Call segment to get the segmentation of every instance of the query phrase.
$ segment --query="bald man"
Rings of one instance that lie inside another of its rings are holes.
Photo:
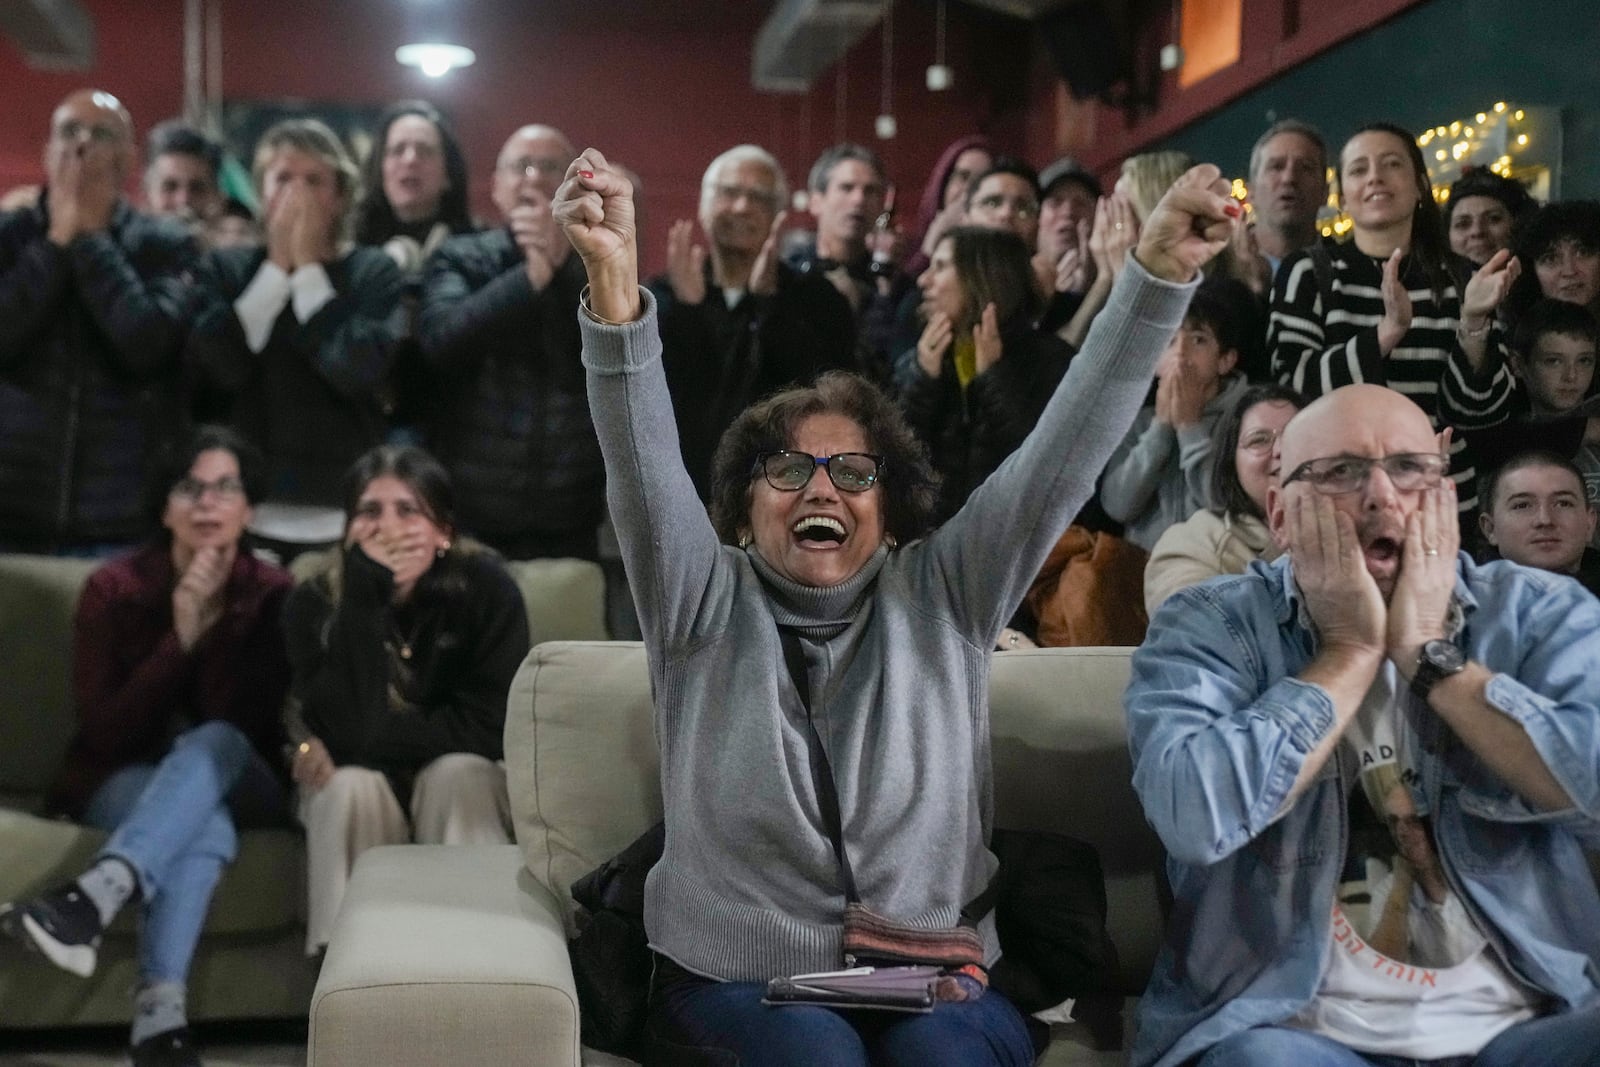
[[[122,200],[133,146],[133,126],[127,111],[116,98],[96,89],[71,93],[54,111],[43,155],[46,189],[36,203],[0,216],[0,551],[93,552],[135,541],[147,532],[141,501],[142,477],[177,422],[185,279],[199,252],[182,225],[137,214]]]
[[[461,527],[514,559],[554,556],[597,557],[597,531],[603,512],[603,469],[587,402],[577,319],[578,298],[585,284],[584,269],[551,215],[551,199],[576,151],[566,136],[550,126],[528,125],[513,133],[500,151],[490,191],[504,223],[498,228],[446,240],[425,267],[416,332],[422,355],[437,386],[440,411],[429,439],[454,478]]]
[[[1600,640],[1600,602],[1565,578],[1503,562],[1479,566],[1459,552],[1454,485],[1446,475],[1447,446],[1414,402],[1381,386],[1353,385],[1326,394],[1289,422],[1280,441],[1283,485],[1268,490],[1268,524],[1285,557],[1175,594],[1153,618],[1126,696],[1136,790],[1168,850],[1175,905],[1164,949],[1141,1007],[1133,1064],[1352,1066],[1416,1062],[1491,1067],[1600,1064],[1600,902],[1579,846],[1600,841],[1600,677],[1593,667]]]

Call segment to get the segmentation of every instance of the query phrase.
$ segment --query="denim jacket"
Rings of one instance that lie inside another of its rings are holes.
[[[1140,1004],[1134,1066],[1184,1064],[1229,1035],[1251,1027],[1281,1023],[1307,1005],[1318,989],[1330,941],[1331,909],[1346,850],[1347,798],[1357,770],[1341,749],[1292,806],[1282,809],[1305,758],[1336,721],[1328,692],[1295,677],[1314,656],[1316,643],[1286,558],[1175,593],[1152,619],[1147,640],[1134,656],[1126,704],[1136,788],[1148,819],[1165,843],[1175,904],[1149,987]],[[1509,971],[1549,999],[1543,1010],[1564,1011],[1588,1004],[1600,988],[1600,902],[1582,848],[1600,844],[1600,603],[1571,579],[1503,562],[1478,566],[1462,554],[1455,596],[1464,623],[1455,639],[1471,659],[1496,672],[1485,689],[1488,702],[1522,725],[1553,775],[1575,802],[1570,810],[1545,813],[1526,804],[1419,702],[1407,697],[1404,744],[1419,757],[1418,805],[1432,813],[1437,850],[1452,886]]]

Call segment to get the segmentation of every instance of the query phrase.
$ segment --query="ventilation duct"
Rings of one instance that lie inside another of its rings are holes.
[[[0,32],[12,39],[30,67],[46,70],[80,70],[90,68],[93,58],[93,19],[78,0],[0,0]]]
[[[757,90],[795,93],[809,91],[816,78],[840,60],[883,18],[888,0],[779,0],[757,34],[753,50],[752,83]]]

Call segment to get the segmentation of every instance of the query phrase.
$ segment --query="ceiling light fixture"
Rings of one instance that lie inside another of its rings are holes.
[[[399,47],[395,54],[396,60],[401,64],[418,68],[425,75],[432,78],[442,77],[451,70],[472,65],[477,57],[471,49],[458,45],[438,43],[414,43]]]

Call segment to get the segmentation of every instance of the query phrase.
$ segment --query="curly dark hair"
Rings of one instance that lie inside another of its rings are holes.
[[[1208,491],[1212,508],[1230,515],[1245,515],[1264,520],[1266,516],[1249,496],[1239,479],[1235,457],[1241,433],[1243,419],[1250,409],[1262,403],[1281,402],[1291,404],[1298,410],[1304,408],[1308,401],[1302,394],[1288,387],[1275,383],[1252,385],[1242,393],[1232,407],[1217,423],[1213,431],[1211,469],[1208,481]]]
[[[792,448],[798,426],[812,415],[835,414],[849,418],[862,428],[868,450],[885,457],[878,485],[883,495],[886,532],[902,545],[925,533],[931,528],[938,498],[939,479],[925,446],[906,422],[897,405],[880,389],[859,374],[835,370],[818,377],[812,386],[791,388],[773,394],[747,407],[726,430],[713,457],[709,490],[709,512],[717,535],[724,543],[735,544],[749,528],[755,458],[759,452]]]
[[[1517,320],[1544,296],[1535,268],[1538,260],[1559,245],[1570,241],[1586,252],[1600,252],[1600,200],[1573,200],[1547,203],[1521,219],[1513,233],[1512,248],[1522,265],[1522,272],[1514,284],[1507,302],[1511,319]]]
[[[412,114],[432,124],[439,134],[448,184],[439,201],[439,218],[453,234],[469,232],[473,227],[468,201],[468,175],[465,157],[449,124],[438,110],[424,100],[406,100],[391,106],[380,118],[371,149],[362,167],[364,194],[356,209],[355,237],[360,244],[380,245],[399,232],[399,223],[384,193],[382,171],[390,127],[401,118]]]

